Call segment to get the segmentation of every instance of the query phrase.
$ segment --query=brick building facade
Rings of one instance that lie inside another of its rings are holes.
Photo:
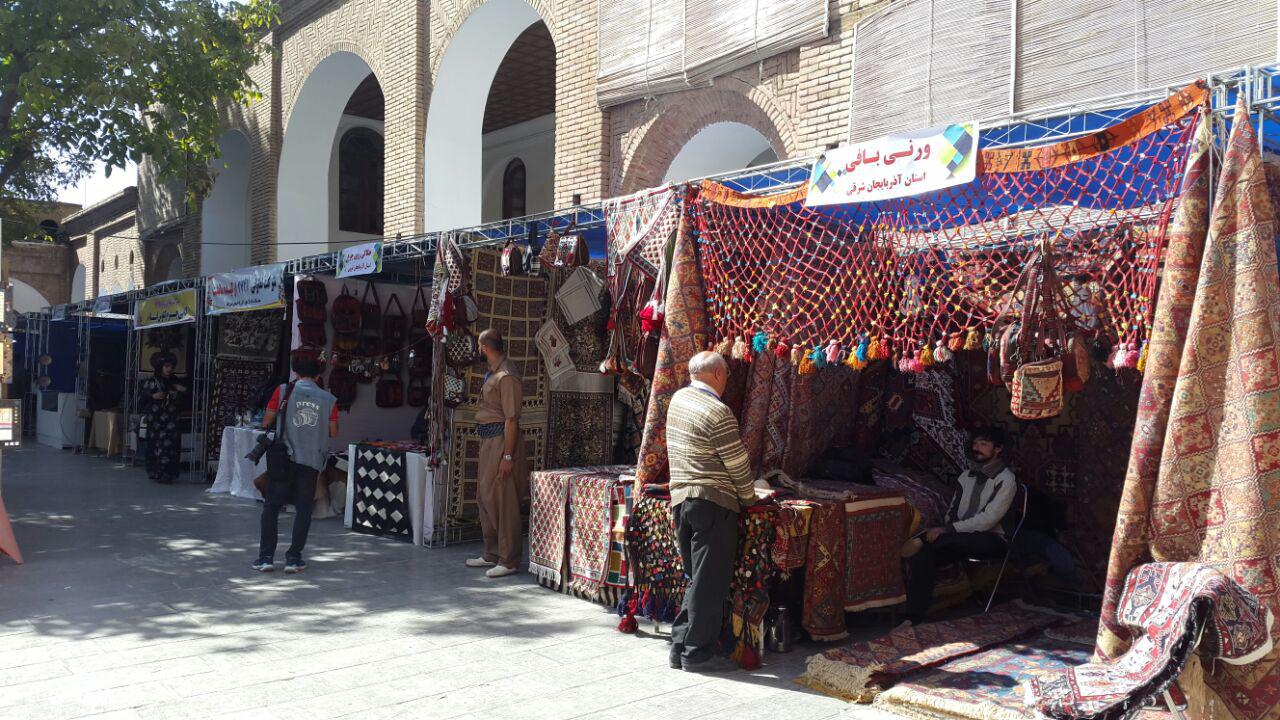
[[[855,22],[889,0],[829,0],[830,32],[825,41],[808,44],[715,79],[714,84],[602,109],[596,100],[597,52],[596,3],[577,0],[528,0],[555,42],[554,207],[569,206],[575,197],[587,202],[660,184],[668,166],[690,138],[712,123],[737,122],[759,131],[779,158],[809,155],[843,139],[847,130],[850,57]],[[434,227],[425,215],[427,162],[424,158],[433,90],[450,82],[440,74],[450,48],[472,18],[513,0],[294,0],[284,2],[282,24],[266,38],[277,51],[252,73],[264,98],[250,107],[227,113],[227,127],[246,136],[251,148],[247,210],[251,249],[246,260],[261,264],[287,255],[277,243],[290,232],[280,214],[281,183],[290,183],[281,162],[292,117],[303,95],[305,85],[336,56],[358,58],[376,78],[385,102],[383,133],[385,141],[383,224],[385,235],[410,234]],[[180,245],[184,272],[201,273],[201,217],[181,204],[181,188],[160,182],[145,161],[140,169],[138,227],[144,240],[161,238]],[[506,47],[489,48],[502,55]]]

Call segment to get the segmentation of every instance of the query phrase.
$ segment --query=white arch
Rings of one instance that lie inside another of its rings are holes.
[[[201,274],[206,275],[248,266],[250,262],[249,190],[251,151],[247,137],[239,130],[228,130],[219,139],[219,158],[213,162],[217,175],[212,190],[203,203],[201,221]]]
[[[355,53],[339,51],[324,59],[307,78],[292,108],[286,130],[279,166],[277,204],[277,259],[286,260],[327,251],[331,239],[330,208],[330,168],[335,138],[343,112],[353,92],[373,70]]]
[[[72,278],[69,302],[78,302],[86,299],[86,269],[83,263],[77,265]]]
[[[776,160],[776,156],[768,139],[757,130],[745,124],[734,122],[719,122],[707,126],[694,135],[681,149],[673,159],[664,176],[663,182],[678,182],[723,172],[733,171]]]
[[[482,219],[482,130],[489,89],[500,65],[510,47],[523,31],[542,19],[534,8],[522,0],[489,0],[475,9],[450,40],[440,63],[428,110],[425,146],[425,197],[424,222],[427,230],[440,230],[478,224]]]
[[[11,277],[12,293],[12,308],[15,313],[22,313],[37,312],[52,305],[39,291],[29,284],[15,277]]]

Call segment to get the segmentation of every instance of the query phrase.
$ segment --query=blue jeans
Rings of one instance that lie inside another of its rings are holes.
[[[1057,578],[1068,581],[1074,581],[1076,577],[1076,568],[1073,557],[1065,547],[1051,535],[1037,530],[1024,529],[1018,535],[1016,540],[1017,552],[1024,554],[1030,553],[1041,556],[1049,563],[1052,574]]]
[[[316,484],[319,471],[304,465],[291,463],[293,490],[291,498],[285,498],[283,502],[274,502],[270,492],[264,503],[261,518],[261,533],[259,553],[259,560],[273,561],[278,539],[278,518],[280,512],[286,504],[294,504],[296,512],[293,525],[291,544],[286,553],[286,562],[300,562],[307,539],[312,517]]]

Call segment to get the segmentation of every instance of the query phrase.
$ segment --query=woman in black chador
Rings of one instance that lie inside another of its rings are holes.
[[[176,356],[166,352],[153,355],[151,361],[155,371],[153,376],[142,381],[142,396],[147,422],[146,468],[151,479],[164,484],[172,483],[178,476],[181,452],[178,418],[178,397],[188,389],[177,382],[175,376]]]

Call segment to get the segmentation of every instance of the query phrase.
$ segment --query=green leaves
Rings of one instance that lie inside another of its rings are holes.
[[[273,0],[247,0],[241,4],[220,0],[11,0],[0,6],[0,99],[0,198],[49,199],[60,186],[78,181],[96,161],[118,168],[144,155],[151,158],[162,177],[183,179],[190,200],[201,197],[211,186],[209,165],[216,155],[223,111],[232,105],[247,105],[261,97],[248,73],[271,52],[264,35],[279,22],[279,8]]]

